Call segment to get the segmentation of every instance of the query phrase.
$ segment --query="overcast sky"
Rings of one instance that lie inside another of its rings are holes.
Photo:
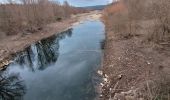
[[[100,5],[104,5],[112,2],[112,0],[57,0],[62,3],[64,1],[68,1],[71,5],[80,7],[85,6],[89,6]]]
[[[68,1],[68,3],[74,6],[78,7],[89,6],[100,5],[104,5],[112,2],[113,0],[56,0],[57,1],[58,1],[62,4],[64,1]],[[4,3],[8,0],[0,0],[1,3]],[[21,1],[19,0],[11,0],[14,1]],[[54,0],[52,0],[50,1],[56,1]]]

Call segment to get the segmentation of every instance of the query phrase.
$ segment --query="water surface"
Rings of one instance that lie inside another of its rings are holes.
[[[85,21],[84,23],[74,27],[62,33],[40,41],[34,44],[27,48],[22,52],[18,54],[13,63],[5,70],[0,72],[0,100],[60,100],[93,100],[96,95],[94,87],[93,75],[100,66],[101,59],[102,55],[102,42],[104,39],[104,25],[99,21]]]

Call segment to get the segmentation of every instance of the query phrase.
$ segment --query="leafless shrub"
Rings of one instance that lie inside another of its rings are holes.
[[[32,33],[40,29],[45,25],[52,22],[64,19],[70,17],[71,14],[76,14],[80,12],[81,12],[85,11],[83,10],[72,7],[66,2],[65,1],[64,5],[60,5],[58,2],[54,2],[47,0],[20,0],[20,3],[14,2],[10,0],[5,4],[0,4],[0,32],[6,33],[7,35],[21,33],[30,32]]]
[[[170,0],[119,0],[119,2],[108,7],[104,12],[104,16],[103,16],[105,21],[107,30],[112,32],[118,36],[129,38],[129,36],[137,36],[135,35],[142,31],[144,36],[146,36],[147,40],[152,41],[155,43],[162,44],[162,42],[170,45]],[[170,87],[169,89],[170,83],[170,77],[168,73],[163,71],[158,70],[154,70],[156,68],[153,68],[154,72],[156,76],[154,76],[154,79],[151,79],[151,74],[147,80],[146,78],[146,82],[139,93],[142,92],[141,96],[145,98],[144,100],[169,100],[170,98]],[[120,11],[120,6],[117,6],[117,5],[123,5],[123,7],[121,6],[121,10]],[[144,23],[141,25],[139,24]],[[143,26],[140,28],[138,27]],[[143,39],[143,36],[142,38],[139,39]]]
[[[106,25],[110,26],[107,28],[110,29],[115,33],[119,34],[119,36],[127,38],[138,35],[137,34],[136,30],[137,31],[139,27],[138,20],[141,20],[145,18],[144,13],[146,12],[143,10],[144,6],[143,4],[147,1],[146,0],[140,1],[142,0],[121,0],[118,2],[113,4],[107,8],[104,14],[104,18],[106,23]]]
[[[153,41],[158,43],[163,42],[169,42],[170,38],[170,0],[128,0],[121,0],[117,3],[111,5],[113,6],[109,6],[105,12],[105,17],[104,15],[105,20],[108,20],[106,24],[108,24],[109,27],[108,28],[114,31],[122,36],[122,32],[123,32],[125,36],[131,35],[133,36],[139,33],[139,27],[137,26],[140,26],[138,22],[140,21],[147,20],[153,20],[154,22],[154,24],[149,26],[152,28],[148,29],[147,38],[149,41]],[[114,10],[116,9],[120,9],[118,5],[124,5],[123,10]]]
[[[105,21],[107,29],[107,30],[112,31],[117,35],[121,37],[127,36],[130,35],[129,28],[128,23],[129,25],[127,14],[128,16],[128,12],[127,12],[124,7],[126,6],[122,3],[124,2],[119,2],[121,3],[116,3],[112,5],[105,9],[103,17]]]
[[[156,0],[154,1],[153,1],[151,6],[152,8],[153,19],[155,19],[153,29],[152,27],[152,32],[149,34],[151,34],[149,38],[147,38],[151,41],[158,42],[156,43],[165,42],[169,42],[170,38],[170,9],[169,11],[170,7],[170,0]]]

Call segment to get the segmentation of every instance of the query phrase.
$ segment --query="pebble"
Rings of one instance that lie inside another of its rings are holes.
[[[99,71],[96,72],[100,75],[103,75],[103,72],[99,70]]]
[[[99,84],[103,87],[105,85],[102,83]]]
[[[107,78],[103,78],[104,82],[106,82],[107,84],[108,80]]]

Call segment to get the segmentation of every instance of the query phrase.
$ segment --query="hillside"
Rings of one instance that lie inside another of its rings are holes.
[[[81,8],[89,10],[102,10],[108,5],[97,5],[96,6],[92,6],[80,7],[77,8]]]

